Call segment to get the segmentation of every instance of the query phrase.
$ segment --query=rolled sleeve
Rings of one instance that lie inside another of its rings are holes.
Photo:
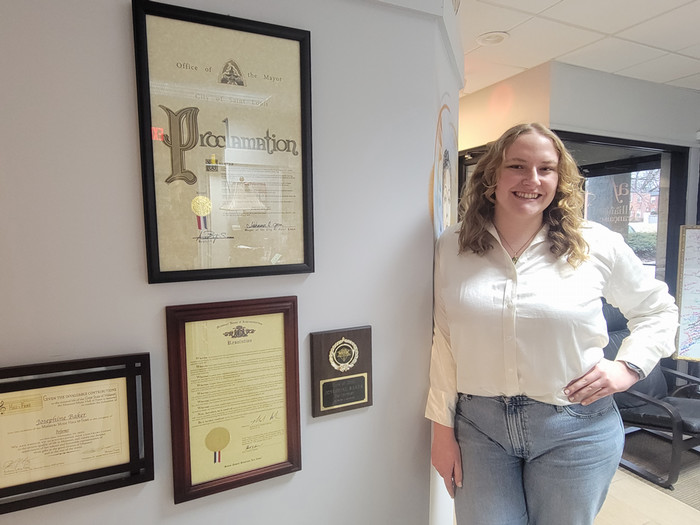
[[[665,283],[650,276],[639,259],[621,238],[615,244],[615,256],[609,293],[606,298],[612,305],[618,307],[628,320],[629,335],[623,342],[615,359],[632,363],[640,368],[648,375],[661,358],[671,356],[676,350],[676,336],[679,324],[677,307]]]
[[[434,301],[434,324],[429,376],[430,385],[426,407],[425,416],[429,419],[445,426],[454,427],[454,417],[457,398],[456,375],[456,365],[451,348],[447,317],[441,292],[442,288],[442,280],[440,272],[439,252],[441,243],[439,241],[435,258]]]

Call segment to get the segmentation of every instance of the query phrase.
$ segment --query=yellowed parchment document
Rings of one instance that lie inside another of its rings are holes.
[[[160,266],[165,271],[295,264],[303,262],[303,220],[301,92],[299,42],[217,27],[207,27],[205,37],[201,25],[150,15],[147,19],[148,32],[153,154]]]
[[[284,333],[284,314],[279,313],[265,315],[191,322],[185,324],[187,356],[188,396],[191,472],[191,483],[196,484],[280,463],[287,460],[287,438]]]
[[[127,406],[126,380],[124,377],[13,392],[0,393],[0,488],[8,487],[130,462],[129,461],[128,419]]]

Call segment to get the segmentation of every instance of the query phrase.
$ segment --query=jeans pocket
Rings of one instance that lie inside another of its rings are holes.
[[[462,416],[465,414],[468,402],[472,400],[472,395],[459,393],[458,396],[456,408],[456,415]]]
[[[598,400],[586,406],[578,404],[567,405],[563,407],[568,414],[574,417],[583,419],[588,418],[592,418],[600,416],[613,409],[614,403],[612,396],[609,395]]]

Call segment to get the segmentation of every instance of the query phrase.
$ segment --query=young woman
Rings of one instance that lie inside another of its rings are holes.
[[[625,434],[611,394],[626,390],[653,368],[660,358],[674,353],[678,312],[665,284],[650,277],[622,237],[600,225],[583,220],[582,180],[575,162],[556,135],[540,124],[530,124],[513,127],[495,141],[477,165],[461,202],[462,222],[442,235],[436,247],[434,332],[426,416],[433,421],[432,461],[454,500],[459,525],[590,525],[600,509],[621,456]],[[601,304],[601,296],[620,309],[629,320],[631,335],[625,340],[615,361],[604,360],[602,348],[607,345],[607,331]]]

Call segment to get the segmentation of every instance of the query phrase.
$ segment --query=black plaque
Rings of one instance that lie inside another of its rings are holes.
[[[371,356],[371,327],[365,326],[345,329],[311,333],[312,391],[312,416],[316,417],[372,405]]]

